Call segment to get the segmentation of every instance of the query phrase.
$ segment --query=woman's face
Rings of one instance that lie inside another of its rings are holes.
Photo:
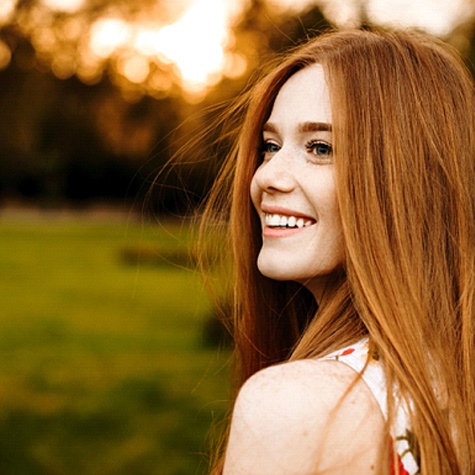
[[[251,198],[261,220],[263,244],[258,257],[258,268],[263,275],[276,280],[291,280],[305,284],[319,301],[328,275],[343,263],[344,253],[342,232],[334,179],[334,158],[332,150],[331,111],[329,95],[322,66],[316,63],[301,70],[289,78],[278,93],[269,118],[263,128],[262,137],[262,162],[256,171],[251,183]]]

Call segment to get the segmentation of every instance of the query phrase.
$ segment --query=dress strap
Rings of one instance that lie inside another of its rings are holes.
[[[369,356],[369,340],[367,337],[355,343],[342,349],[334,352],[322,358],[324,360],[334,360],[342,362],[354,369],[358,373],[362,373],[362,378],[370,389],[379,405],[386,421],[388,417],[387,392],[386,380],[383,368],[379,361]]]
[[[321,358],[321,360],[332,360],[341,362],[349,366],[359,373],[364,381],[371,391],[381,410],[385,420],[388,420],[387,383],[383,365],[380,360],[373,357],[370,350],[369,343],[369,338],[366,337],[357,342]],[[397,395],[397,388],[395,388],[394,396],[395,406],[395,416],[394,421],[390,429],[390,434],[394,442],[394,446],[399,456],[400,464],[400,469],[399,473],[402,475],[415,475],[419,473],[419,466],[416,461],[417,455],[417,450],[415,438],[411,428],[409,414],[406,403]]]

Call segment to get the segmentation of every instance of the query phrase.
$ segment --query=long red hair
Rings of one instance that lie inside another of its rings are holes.
[[[434,475],[475,473],[475,353],[474,349],[475,245],[475,114],[473,80],[458,56],[440,41],[417,32],[349,31],[321,35],[272,63],[268,73],[243,99],[240,110],[246,110],[235,147],[211,196],[204,222],[209,224],[215,215],[229,209],[230,239],[224,251],[233,253],[235,294],[233,331],[238,355],[238,385],[261,368],[289,359],[318,357],[358,339],[366,333],[383,359],[389,384],[397,384],[403,396],[411,401],[411,416],[420,451],[421,473]],[[314,62],[323,66],[331,97],[337,189],[344,234],[346,257],[345,268],[334,275],[323,300],[317,306],[305,288],[292,282],[277,282],[261,276],[255,264],[261,245],[261,228],[249,196],[250,181],[259,163],[262,128],[281,86],[295,72]]]

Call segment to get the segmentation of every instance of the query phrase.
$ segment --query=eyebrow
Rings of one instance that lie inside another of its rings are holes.
[[[316,132],[325,131],[332,132],[332,126],[330,123],[320,122],[304,122],[298,125],[298,131],[301,133]],[[270,122],[264,123],[263,130],[265,132],[270,132],[277,133],[277,129],[276,125]]]

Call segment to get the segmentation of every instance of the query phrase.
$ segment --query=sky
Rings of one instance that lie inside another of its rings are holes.
[[[379,23],[387,23],[405,26],[406,25],[420,27],[432,33],[443,35],[449,33],[453,26],[464,19],[471,8],[474,8],[468,0],[369,0],[367,3],[367,10],[370,18]],[[337,2],[333,1],[328,3],[354,4],[354,1],[342,0]]]
[[[419,27],[433,34],[442,35],[449,33],[452,27],[474,12],[474,2],[470,0],[322,0],[318,1],[312,0],[269,0],[278,5],[291,9],[298,9],[307,5],[317,3],[324,7],[326,14],[339,25],[351,24],[361,4],[365,2],[367,12],[371,19],[379,23],[404,26],[414,26]]]

